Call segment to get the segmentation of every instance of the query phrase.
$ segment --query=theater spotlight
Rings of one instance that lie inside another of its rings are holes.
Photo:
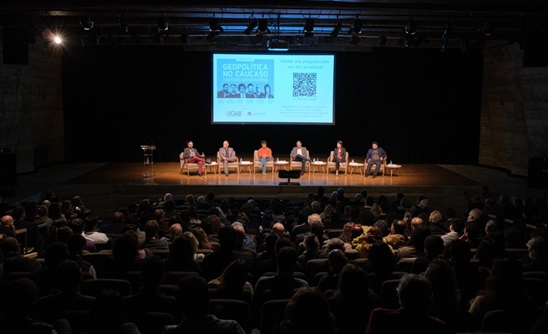
[[[363,20],[358,18],[357,17],[354,21],[354,24],[351,31],[352,34],[360,34],[362,29],[363,24]]]
[[[379,36],[379,40],[378,40],[377,44],[382,47],[386,45],[388,40],[386,36],[383,34]]]
[[[338,38],[337,37],[342,27],[342,22],[340,21],[338,21],[333,29],[333,30],[330,35],[332,39]]]
[[[308,18],[307,20],[306,18],[304,29],[304,36],[307,37],[313,37],[314,23],[314,19],[310,18]]]
[[[211,18],[209,22],[210,32],[216,31],[223,32],[224,30],[222,26],[218,23],[218,19],[213,17],[214,18]]]
[[[158,31],[167,31],[169,28],[169,23],[167,18],[162,16],[163,17],[159,17],[157,21]]]
[[[124,15],[120,15],[119,19],[119,23],[120,29],[123,35],[124,34],[128,34],[129,32],[128,20],[126,16]]]
[[[253,18],[249,23],[245,30],[244,31],[245,34],[249,35],[257,26],[257,20]]]
[[[416,33],[416,25],[414,20],[412,19],[410,19],[407,23],[404,29],[405,30],[405,34],[410,35],[415,35]]]
[[[88,31],[94,28],[94,21],[88,16],[84,16],[80,18],[80,23],[82,26],[84,30]]]
[[[62,40],[60,36],[55,36],[54,39],[55,44],[61,44],[62,42]]]
[[[262,18],[262,19],[259,20],[257,31],[257,35],[267,35],[269,32],[270,34],[270,29],[268,28],[268,24],[267,19]]]

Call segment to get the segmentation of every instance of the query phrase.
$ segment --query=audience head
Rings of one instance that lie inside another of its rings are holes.
[[[86,240],[82,235],[78,234],[73,234],[68,239],[66,243],[70,256],[81,255],[83,252],[86,244]]]
[[[242,291],[244,284],[248,281],[249,277],[249,269],[247,265],[244,260],[240,259],[236,259],[229,264],[224,270],[220,278],[221,284],[222,289],[236,293],[238,293]]]
[[[85,232],[91,232],[96,231],[99,223],[99,219],[98,217],[94,215],[90,215],[85,218],[84,228]]]
[[[157,221],[155,220],[149,220],[145,223],[144,230],[146,237],[147,240],[150,240],[156,237],[157,237],[158,232],[159,230],[159,226]]]
[[[429,258],[432,259],[444,253],[444,242],[440,235],[428,235],[424,240],[424,255]]]
[[[13,323],[16,327],[18,322],[23,322],[28,319],[38,297],[38,288],[35,282],[28,278],[19,278],[9,283],[5,288],[3,296],[3,304],[7,307],[3,307],[4,315],[3,320],[6,322]],[[19,324],[20,327],[23,324]]]
[[[297,251],[292,247],[282,247],[276,255],[276,260],[278,269],[278,273],[287,274],[292,274],[298,259]]]
[[[328,262],[331,272],[331,274],[339,274],[344,267],[348,262],[348,260],[343,250],[339,249],[332,249],[328,254]]]
[[[16,238],[12,237],[6,237],[0,241],[0,246],[5,257],[11,254],[19,254],[20,252],[20,247],[19,243]]]
[[[315,213],[314,213],[310,215],[309,215],[307,220],[308,224],[312,224],[313,222],[317,222],[322,223],[322,220],[319,214]]]
[[[285,313],[285,317],[280,326],[291,333],[300,333],[304,334],[311,333],[336,333],[329,309],[329,305],[326,298],[321,291],[314,287],[299,288],[286,305]]]
[[[548,243],[544,237],[539,236],[535,236],[528,241],[526,245],[528,249],[528,256],[531,260],[536,261],[548,261]]]
[[[72,260],[64,260],[59,264],[58,269],[56,273],[56,277],[58,284],[59,288],[64,292],[71,293],[75,292],[79,292],[82,278],[81,269],[80,265],[76,262]]]
[[[344,247],[344,241],[343,241],[339,238],[331,238],[326,241],[325,246],[328,253],[332,251],[333,250],[338,249],[344,252],[345,248]]]
[[[401,278],[397,289],[400,306],[404,312],[408,312],[414,314],[426,314],[428,311],[432,301],[432,287],[430,281],[421,275],[411,274],[406,274]]]
[[[185,316],[191,319],[199,319],[204,317],[209,314],[209,304],[210,300],[207,282],[203,277],[196,275],[191,275],[180,280],[179,285],[179,290],[176,297],[179,304]]]
[[[398,234],[403,235],[405,234],[406,225],[404,221],[400,219],[395,219],[391,225],[390,229],[390,233],[394,234]]]

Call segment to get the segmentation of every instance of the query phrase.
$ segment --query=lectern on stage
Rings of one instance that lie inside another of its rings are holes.
[[[144,170],[143,177],[146,178],[153,178],[154,174],[153,163],[153,153],[157,146],[153,145],[141,145],[141,149],[143,150],[143,156]]]

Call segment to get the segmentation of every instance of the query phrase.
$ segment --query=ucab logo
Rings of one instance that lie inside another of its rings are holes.
[[[227,111],[227,116],[230,117],[241,117],[241,111]]]

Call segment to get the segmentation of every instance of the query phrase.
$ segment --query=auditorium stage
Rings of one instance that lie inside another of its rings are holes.
[[[301,185],[279,185],[287,181],[270,172],[264,177],[259,170],[255,172],[243,171],[239,174],[234,171],[227,177],[222,174],[209,173],[202,179],[194,173],[189,176],[180,173],[179,162],[164,162],[154,163],[154,173],[152,178],[144,178],[144,165],[138,162],[116,163],[82,163],[76,164],[66,163],[42,167],[35,172],[18,176],[14,196],[4,198],[4,202],[15,203],[23,201],[40,200],[47,191],[53,191],[62,198],[69,199],[76,195],[82,196],[86,204],[103,215],[109,215],[116,208],[137,202],[144,198],[157,199],[168,191],[181,199],[187,194],[204,195],[211,190],[220,198],[228,197],[305,198],[308,192],[316,192],[318,186],[324,186],[328,194],[342,186],[349,197],[364,189],[372,196],[384,195],[393,199],[400,191],[413,201],[421,194],[430,198],[432,207],[439,208],[453,207],[457,210],[465,210],[466,202],[463,193],[479,194],[482,185],[488,185],[493,193],[498,194],[504,193],[524,197],[529,195],[534,197],[545,196],[543,192],[528,190],[525,177],[509,176],[505,171],[488,167],[465,165],[404,164],[393,176],[388,175],[364,178],[363,170],[352,173],[341,173],[338,177],[334,173],[308,172],[296,181]]]

